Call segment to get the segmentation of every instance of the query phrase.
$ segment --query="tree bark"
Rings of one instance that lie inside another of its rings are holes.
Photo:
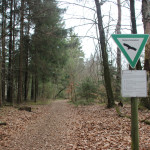
[[[131,97],[131,134],[132,146],[132,150],[139,150],[139,136],[138,121],[138,102],[137,98],[133,97]],[[130,8],[131,18],[132,30],[132,34],[137,34],[136,22],[135,11],[135,2],[134,0],[130,0]],[[136,69],[141,70],[142,70],[142,69],[141,65],[140,60],[139,60],[136,66]],[[131,70],[132,70],[131,66],[130,69]]]
[[[3,101],[4,103],[5,99],[5,78],[6,74],[5,76],[6,72],[5,74],[6,70],[5,72],[6,66],[5,68],[5,63],[6,59],[5,61],[6,54],[5,49],[5,37],[6,23],[6,0],[3,0],[2,3],[2,32],[1,37],[2,35],[1,39],[2,37],[2,79],[1,77],[2,83],[1,81],[2,85],[2,97],[1,106]]]
[[[31,90],[31,100],[35,99],[34,98],[34,90],[35,92],[34,87],[35,87],[34,84],[35,86],[34,81],[34,76],[32,75]]]
[[[29,42],[30,38],[29,40],[30,25],[30,19],[28,19],[28,25],[27,38],[28,36],[27,43],[26,42],[27,46],[25,53],[25,71],[24,86],[24,99],[26,102],[28,95],[28,73],[29,75],[28,70],[28,64],[29,50],[30,40]],[[30,14],[30,9],[29,11],[29,16]]]
[[[12,91],[13,93],[12,89],[13,85],[12,84],[12,58],[13,44],[12,38],[13,32],[13,28],[12,24],[13,25],[12,23],[13,19],[12,21],[13,14],[13,10],[12,12],[13,6],[13,0],[11,0],[10,7],[10,17],[9,32],[9,57],[8,72],[8,78],[7,93],[7,101],[11,103],[13,102],[12,97]]]
[[[13,102],[14,102],[13,98],[14,99],[15,88],[14,87],[14,66],[15,68],[14,61],[15,47],[15,33],[16,29],[15,31],[16,27],[15,29],[16,25],[16,10],[15,12],[16,8],[17,3],[16,5],[16,0],[13,0],[14,2],[13,6],[14,4],[13,18],[13,43],[12,56],[12,98]]]
[[[38,92],[38,78],[36,74],[35,76],[35,85],[33,86],[35,86],[34,90],[35,88],[34,97],[34,101],[36,104]]]
[[[0,108],[2,105],[2,83],[0,82]],[[0,72],[2,69],[2,60],[1,62],[2,58],[2,54],[1,56],[2,50],[0,47]],[[1,73],[0,75],[0,80],[1,82]]]
[[[23,26],[24,22],[24,0],[21,0],[21,17],[20,32],[20,48],[19,63],[19,74],[18,89],[18,94],[17,103],[19,104],[22,100],[22,85],[23,71],[22,66],[23,68],[23,35],[24,31],[23,33],[24,24]]]
[[[148,0],[142,0],[142,19],[144,27],[144,34],[150,34],[150,18],[149,20],[150,16],[150,1]],[[148,71],[147,72],[148,78],[148,96],[150,95],[150,38],[149,38],[146,44],[145,49],[145,55],[144,66],[144,70]],[[145,98],[142,98],[141,102],[146,108],[150,109],[150,99],[149,97]]]
[[[98,24],[99,32],[100,40],[102,55],[103,59],[104,73],[105,86],[107,95],[108,102],[107,107],[110,108],[114,106],[114,99],[112,90],[111,81],[109,67],[108,59],[108,55],[106,50],[105,35],[103,26],[102,17],[101,10],[101,6],[99,2],[99,0],[95,0],[96,9],[97,9]]]
[[[136,22],[135,11],[135,4],[134,0],[130,0],[130,10],[131,16],[130,14],[131,18],[131,22],[132,26],[131,33],[133,34],[137,34]],[[140,60],[140,58],[137,63],[136,68],[138,70],[142,70],[142,68]]]
[[[142,0],[142,13],[144,28],[144,33],[146,34],[150,34],[150,29],[149,31],[150,27],[150,19],[149,21],[150,13],[149,15],[150,9],[150,1],[148,0]],[[149,38],[145,47],[145,59],[144,68],[145,70],[150,71],[150,38]]]
[[[121,82],[121,52],[119,48],[117,46],[117,73],[116,80],[117,78],[116,91],[116,97],[119,101],[121,99],[119,98],[121,94],[121,90],[120,86]],[[118,10],[118,21],[116,27],[116,32],[117,34],[121,34],[121,7],[120,0],[117,0]]]

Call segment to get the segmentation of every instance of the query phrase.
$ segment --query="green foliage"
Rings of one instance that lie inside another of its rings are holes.
[[[38,99],[36,102],[36,103],[32,101],[29,101],[23,104],[27,105],[47,105],[51,103],[51,100],[49,99]]]
[[[31,38],[31,44],[32,48],[30,50],[30,70],[32,74],[37,74],[39,79],[43,81],[49,81],[50,78],[54,80],[55,81],[57,80],[62,68],[65,64],[67,59],[66,54],[66,42],[65,38],[68,32],[64,29],[63,24],[61,21],[61,15],[63,11],[57,7],[57,3],[55,1],[49,1],[45,0],[43,1],[33,1],[34,5],[34,7],[31,6],[31,10],[32,22],[35,24],[35,28],[34,33]],[[43,13],[38,13],[41,12]]]
[[[83,99],[81,99],[79,100],[71,102],[73,101],[70,102],[72,103],[76,106],[81,106],[90,105],[94,104],[94,99],[87,99],[89,100]]]
[[[81,49],[81,46],[79,38],[74,34],[72,32],[68,34],[70,34],[69,36],[72,38],[67,39],[67,53],[68,59],[66,63],[65,70],[66,72],[67,70],[67,75],[69,76],[73,75],[75,77],[76,75],[77,77],[80,71],[81,73],[82,68],[83,70],[84,62],[84,53]]]
[[[146,98],[142,98],[140,102],[140,105],[150,110],[150,98],[148,97]]]
[[[78,95],[81,97],[86,99],[87,100],[91,99],[92,98],[96,98],[97,96],[98,90],[98,86],[88,77],[84,79],[79,86],[77,90],[78,91]]]
[[[74,89],[72,90],[76,95],[76,87],[78,83],[82,78],[81,73],[84,68],[84,54],[81,48],[81,42],[79,38],[72,31],[68,32],[65,28],[64,23],[62,19],[62,15],[65,10],[58,7],[58,2],[55,0],[30,0],[24,1],[24,6],[20,9],[21,5],[21,1],[19,0],[14,7],[14,14],[16,18],[14,18],[13,23],[15,25],[14,29],[15,37],[13,38],[14,42],[13,56],[12,60],[13,78],[13,94],[14,103],[17,97],[18,81],[18,74],[21,69],[22,82],[22,86],[21,93],[22,100],[26,101],[31,99],[35,101],[40,98],[46,99],[47,98],[54,98],[57,94],[57,97],[66,97],[65,89],[69,87],[70,84],[72,84]],[[19,25],[16,25],[21,16],[21,9],[25,12],[23,15],[23,21],[22,19],[24,25],[22,30]],[[7,70],[8,66],[8,62],[9,54],[8,52],[9,48],[8,39],[6,43],[6,54],[8,54],[5,65]],[[20,28],[23,33],[23,40],[20,44]],[[9,10],[9,4],[6,11],[10,17],[11,13]],[[10,18],[6,16],[6,22],[9,22]],[[20,46],[18,45],[22,45],[22,52],[20,55]],[[19,59],[22,58],[22,61]],[[6,74],[7,77],[7,71]]]

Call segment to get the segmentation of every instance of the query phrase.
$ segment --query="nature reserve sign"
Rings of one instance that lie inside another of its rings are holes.
[[[147,34],[113,34],[112,37],[119,48],[123,53],[129,63],[132,68],[135,68],[136,65],[144,47],[148,39],[149,35]]]
[[[121,85],[121,89],[122,97],[147,97],[147,74],[145,70],[126,70],[122,71]]]

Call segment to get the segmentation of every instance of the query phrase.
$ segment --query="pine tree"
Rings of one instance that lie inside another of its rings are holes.
[[[6,32],[6,0],[3,0],[2,3],[2,31],[1,35],[2,43],[2,75],[0,83],[1,81],[1,87],[0,89],[2,89],[2,98],[1,105],[5,100],[5,87],[6,83],[5,85],[6,71],[6,64],[5,66],[6,62],[5,64],[6,58],[6,53],[5,44],[6,40],[5,42]]]

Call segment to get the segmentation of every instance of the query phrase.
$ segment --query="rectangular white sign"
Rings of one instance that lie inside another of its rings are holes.
[[[122,71],[121,85],[121,89],[122,97],[147,97],[147,75],[145,70],[126,70]]]

